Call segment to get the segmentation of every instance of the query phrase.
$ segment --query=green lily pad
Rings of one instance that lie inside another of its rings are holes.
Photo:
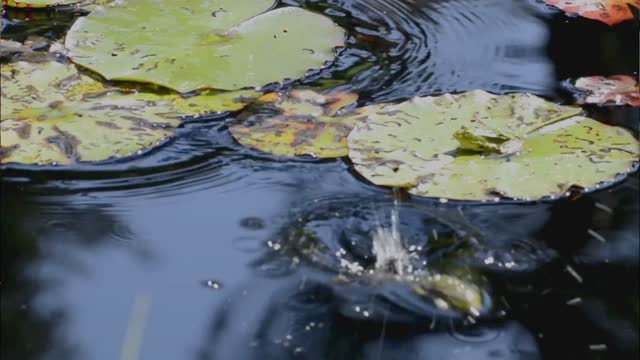
[[[83,0],[3,0],[2,3],[5,6],[19,8],[42,8],[69,5],[81,2]]]
[[[302,77],[310,69],[320,68],[335,57],[335,48],[344,45],[345,32],[326,17],[298,8],[288,7],[267,11],[274,6],[274,0],[193,0],[188,2],[153,0],[122,1],[102,9],[97,9],[87,16],[76,21],[68,33],[65,42],[73,62],[98,72],[107,79],[146,82],[185,92],[206,88],[230,90],[260,86],[285,79]]]
[[[292,156],[309,155],[319,158],[332,158],[346,156],[347,152],[346,137],[358,121],[358,116],[335,116],[339,110],[357,101],[357,95],[349,93],[340,93],[329,95],[322,95],[309,90],[296,90],[287,94],[273,93],[267,94],[258,99],[258,103],[268,108],[269,112],[277,111],[277,115],[262,115],[250,116],[245,122],[230,126],[231,135],[240,143],[251,148],[281,156]]]
[[[0,163],[14,162],[28,164],[68,164],[87,161],[98,161],[138,154],[162,143],[170,137],[183,116],[193,116],[208,112],[237,110],[243,107],[243,103],[235,100],[241,97],[255,97],[257,93],[250,91],[231,92],[219,94],[209,92],[186,98],[176,94],[164,94],[142,93],[110,87],[79,73],[73,65],[54,62],[40,63],[15,62],[1,66],[2,84],[0,122],[2,141],[0,148]]]
[[[494,95],[481,91],[473,91],[464,94],[417,98],[398,104],[390,104],[362,111],[368,115],[367,121],[356,125],[348,138],[349,155],[358,172],[374,184],[408,188],[411,193],[421,196],[466,200],[494,200],[504,197],[531,200],[562,195],[574,186],[590,189],[615,179],[617,175],[629,173],[638,159],[639,143],[631,133],[622,128],[610,126],[577,115],[581,109],[557,105],[528,94]],[[502,146],[510,141],[514,146]]]

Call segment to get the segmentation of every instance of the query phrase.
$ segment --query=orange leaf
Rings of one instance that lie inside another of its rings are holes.
[[[596,76],[579,78],[575,84],[576,88],[586,93],[578,102],[582,104],[586,103],[593,104],[604,104],[627,105],[635,107],[640,107],[640,93],[636,79],[630,76],[624,75],[615,75],[610,77]]]
[[[578,14],[584,17],[601,21],[609,25],[613,25],[628,20],[633,19],[633,14],[629,6],[640,8],[640,0],[543,0],[548,4],[557,7],[567,13]]]

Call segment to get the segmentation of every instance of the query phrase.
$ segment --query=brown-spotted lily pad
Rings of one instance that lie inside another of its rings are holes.
[[[630,7],[640,8],[640,0],[543,0],[548,4],[556,7],[567,13],[574,14],[578,14],[583,17],[600,21],[610,25],[614,25],[624,21],[633,19],[633,13]]]
[[[577,79],[574,86],[585,93],[578,100],[579,104],[618,105],[627,105],[635,107],[640,107],[640,92],[637,81],[634,77],[626,75],[616,75],[608,77],[598,76],[584,77]]]
[[[0,125],[1,135],[0,158],[2,163],[13,162],[27,164],[70,164],[78,162],[98,161],[138,154],[162,143],[170,137],[184,116],[193,116],[208,112],[238,110],[245,105],[236,99],[245,96],[256,96],[254,92],[204,93],[188,98],[175,94],[159,94],[124,91],[110,87],[78,72],[73,65],[54,62],[40,63],[17,62],[3,65],[0,74],[2,78]]]
[[[328,95],[319,94],[309,90],[297,90],[287,94],[279,93],[271,93],[263,96],[257,100],[264,108],[258,111],[267,112],[270,115],[262,115],[250,116],[245,122],[231,126],[230,131],[234,138],[241,144],[261,151],[283,156],[293,156],[308,155],[319,158],[331,158],[347,156],[346,137],[358,120],[358,115],[342,116],[337,115],[339,110],[357,101],[357,95],[349,93],[340,93]]]
[[[275,0],[191,0],[187,2],[168,0],[122,0],[107,7],[95,9],[87,16],[77,20],[67,34],[65,44],[73,61],[100,74],[107,79],[146,82],[184,92],[207,88],[230,90],[259,86],[278,81],[303,77],[308,70],[320,68],[335,57],[335,48],[344,45],[345,31],[326,17],[293,6],[270,10],[275,4]]]
[[[408,188],[411,193],[421,196],[466,200],[495,200],[501,197],[532,200],[563,195],[572,187],[591,189],[631,171],[638,159],[639,143],[629,131],[579,116],[581,109],[557,105],[528,94],[493,95],[480,90],[456,95],[416,98],[400,104],[389,104],[374,111],[366,111],[367,120],[355,126],[348,138],[349,155],[359,173],[374,184]]]
[[[30,9],[57,8],[63,10],[70,9],[82,9],[86,11],[92,11],[101,6],[105,6],[113,3],[117,0],[2,0],[3,6],[13,7],[11,8]]]

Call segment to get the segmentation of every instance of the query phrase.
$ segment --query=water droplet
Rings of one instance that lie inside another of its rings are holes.
[[[222,288],[222,284],[219,282],[215,280],[206,280],[205,282],[204,280],[204,285],[208,288],[212,289],[217,290]]]

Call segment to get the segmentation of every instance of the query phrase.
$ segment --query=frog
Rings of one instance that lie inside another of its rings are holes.
[[[459,143],[459,148],[466,150],[485,153],[496,153],[504,155],[514,154],[519,151],[522,145],[523,141],[519,138],[515,136],[489,127],[483,124],[475,124],[472,126],[462,126],[455,132],[453,136]]]

